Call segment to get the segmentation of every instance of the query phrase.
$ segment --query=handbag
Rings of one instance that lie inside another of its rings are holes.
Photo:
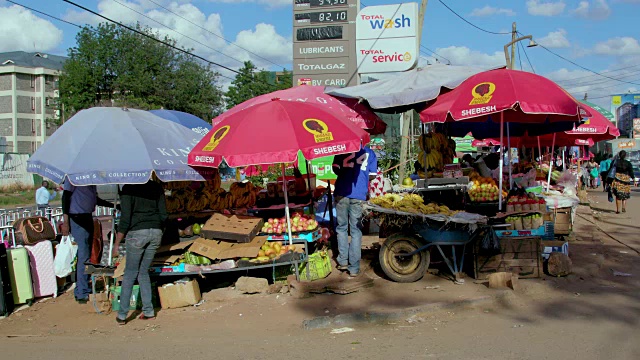
[[[33,216],[35,217],[30,217],[18,219],[12,224],[15,231],[15,235],[16,243],[24,245],[32,245],[40,241],[47,240],[55,240],[56,236],[53,226],[47,218],[40,216]]]

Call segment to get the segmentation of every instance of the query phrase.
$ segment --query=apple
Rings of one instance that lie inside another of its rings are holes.
[[[279,219],[269,219],[272,220],[273,225],[274,224],[278,224],[279,223]]]
[[[270,225],[274,223],[274,219],[270,218],[268,220],[268,224]]]

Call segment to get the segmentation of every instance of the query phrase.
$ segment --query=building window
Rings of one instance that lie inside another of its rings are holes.
[[[35,75],[31,75],[31,88],[35,88],[36,82],[36,77]]]
[[[32,110],[35,110],[36,108],[36,101],[35,97],[31,97],[31,102]]]
[[[36,120],[34,119],[32,119],[32,134],[35,134],[36,132]]]
[[[51,100],[50,98],[46,98],[46,106],[50,106],[51,104]]]

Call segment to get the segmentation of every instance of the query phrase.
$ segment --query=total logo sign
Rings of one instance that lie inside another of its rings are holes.
[[[412,69],[417,65],[418,55],[419,50],[417,43],[411,39],[401,38],[396,39],[360,40],[357,43],[357,49],[356,56],[359,73],[366,73],[391,72],[406,71]]]
[[[373,73],[407,71],[417,66],[419,52],[418,31],[418,3],[404,3],[400,4],[366,7],[359,12],[356,21],[356,53],[358,73]]]
[[[406,37],[413,37],[417,35],[418,27],[418,3],[403,3],[399,4],[364,7],[359,13],[356,18],[356,39],[376,39]]]

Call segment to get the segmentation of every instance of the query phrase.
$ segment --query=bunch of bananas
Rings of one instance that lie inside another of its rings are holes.
[[[432,215],[435,214],[440,214],[448,216],[455,215],[459,211],[452,211],[447,206],[434,203],[424,204],[424,200],[420,195],[414,194],[409,194],[402,196],[395,194],[385,194],[385,195],[371,199],[371,202],[382,207],[409,213]]]
[[[209,199],[205,194],[201,192],[197,192],[190,197],[187,202],[186,207],[186,211],[191,212],[199,212],[205,210],[209,207]]]
[[[446,138],[443,134],[433,132],[431,133],[423,134],[419,140],[420,151],[418,155],[418,161],[424,169],[439,172],[443,171],[444,165],[452,163],[455,156],[455,141]]]
[[[166,207],[166,209],[168,213],[177,213],[183,210],[184,206],[182,199],[172,196],[170,196],[165,199]]]
[[[258,190],[251,182],[243,183],[237,182],[232,184],[230,188],[230,192],[233,196],[234,202],[233,206],[236,208],[245,208],[254,206],[256,203]]]
[[[210,210],[220,211],[233,208],[234,199],[232,194],[221,189],[220,189],[214,193],[210,194],[209,199],[209,203],[208,205]]]

